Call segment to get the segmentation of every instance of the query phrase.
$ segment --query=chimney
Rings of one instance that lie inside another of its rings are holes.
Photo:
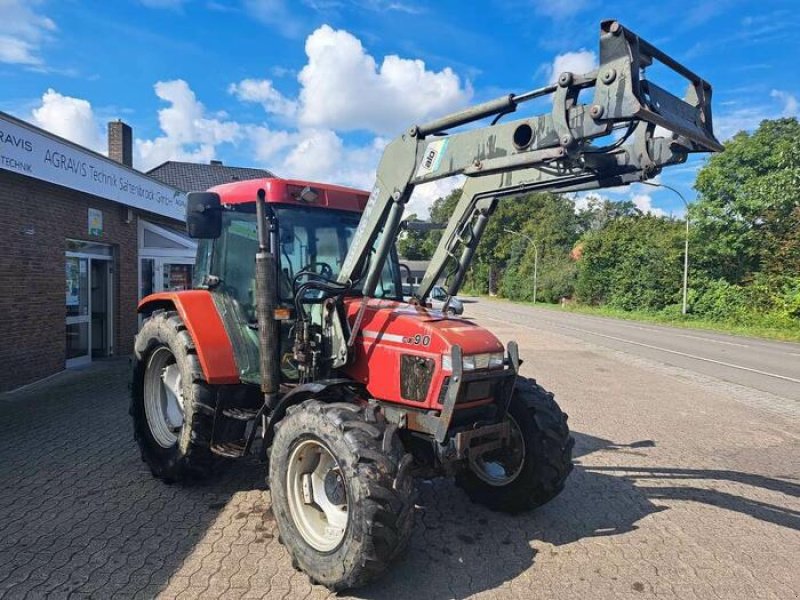
[[[213,166],[222,166],[223,164],[224,163],[220,160],[216,160],[212,159],[209,164]]]
[[[132,167],[132,128],[119,119],[108,123],[108,154],[109,158],[126,166]]]

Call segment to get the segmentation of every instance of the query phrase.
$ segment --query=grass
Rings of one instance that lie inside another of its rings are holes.
[[[626,320],[655,323],[688,329],[699,329],[752,337],[800,343],[800,325],[796,328],[783,328],[712,321],[690,315],[684,316],[680,315],[676,316],[660,313],[654,313],[639,311],[630,311],[604,306],[593,306],[570,304],[563,307],[559,305],[537,302],[535,307],[560,312],[567,312],[608,317]],[[534,306],[533,302],[502,299],[513,303]]]

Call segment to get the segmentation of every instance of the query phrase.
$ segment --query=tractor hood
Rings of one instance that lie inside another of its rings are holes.
[[[503,346],[492,333],[468,320],[445,316],[439,311],[396,301],[369,299],[365,310],[359,333],[354,345],[354,355],[343,371],[350,377],[364,384],[370,395],[381,400],[436,410],[441,408],[440,394],[450,373],[450,367],[444,364],[451,355],[453,346],[460,346],[464,356],[503,352]],[[361,298],[350,298],[345,301],[348,320],[352,327],[362,302]]]
[[[503,351],[503,346],[497,338],[487,330],[468,320],[462,318],[445,316],[441,311],[390,300],[369,299],[361,326],[360,336],[367,347],[377,343],[384,343],[395,346],[405,346],[418,353],[449,353],[454,345],[460,346],[464,355]],[[346,301],[348,320],[352,326],[361,303],[361,298],[353,298]]]

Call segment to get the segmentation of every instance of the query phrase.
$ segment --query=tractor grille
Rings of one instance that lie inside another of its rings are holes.
[[[413,401],[424,402],[427,397],[435,367],[433,359],[417,356],[405,354],[401,356],[400,385],[401,395],[403,399]]]

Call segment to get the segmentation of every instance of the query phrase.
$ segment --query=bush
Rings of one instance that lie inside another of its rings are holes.
[[[759,272],[747,285],[734,285],[722,279],[702,281],[695,285],[690,296],[692,313],[705,319],[741,325],[749,325],[776,328],[800,328],[800,277],[770,276]]]

